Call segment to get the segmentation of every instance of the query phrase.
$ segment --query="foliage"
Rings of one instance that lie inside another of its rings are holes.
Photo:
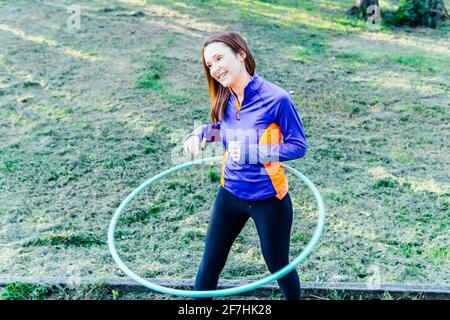
[[[446,14],[444,4],[442,0],[401,0],[398,9],[392,19],[392,23],[397,26],[404,25],[408,25],[413,27],[422,26],[436,28],[441,20],[445,20],[449,17]]]

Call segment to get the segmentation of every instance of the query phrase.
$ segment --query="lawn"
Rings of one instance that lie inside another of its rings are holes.
[[[106,242],[109,219],[124,198],[135,188],[154,175],[187,160],[181,154],[184,138],[196,125],[209,122],[209,99],[201,62],[201,44],[212,32],[236,31],[246,39],[261,76],[289,91],[304,125],[309,148],[305,158],[287,162],[313,181],[323,196],[327,211],[326,229],[318,248],[298,269],[302,282],[370,282],[414,284],[446,284],[450,276],[449,206],[450,202],[450,66],[449,24],[438,29],[387,27],[371,31],[364,21],[347,18],[344,13],[354,1],[260,1],[19,1],[0,1],[0,276],[43,276],[112,278],[122,276],[109,254]],[[209,216],[219,183],[220,166],[212,163],[174,174],[147,190],[134,201],[118,224],[116,239],[121,256],[139,275],[154,278],[194,279],[200,261]],[[268,275],[253,222],[249,222],[234,245],[221,279],[255,280]],[[295,215],[291,245],[292,259],[301,252],[312,235],[317,215],[316,203],[307,188],[288,174]],[[78,5],[81,13],[80,30],[68,29],[69,5]],[[207,155],[222,155],[221,144],[207,146]],[[382,8],[394,6],[392,1],[380,1]],[[45,290],[38,290],[38,298],[45,297]]]

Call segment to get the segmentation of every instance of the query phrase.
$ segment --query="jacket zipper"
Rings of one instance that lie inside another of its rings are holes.
[[[234,95],[236,99],[235,103],[237,111],[236,118],[239,122],[240,120],[240,110],[244,100],[244,94],[243,92],[242,97],[243,97],[241,103],[239,103],[239,100],[237,95],[230,89],[233,94]]]

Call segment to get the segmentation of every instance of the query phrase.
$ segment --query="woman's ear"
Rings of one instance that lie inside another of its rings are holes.
[[[240,50],[239,54],[238,52],[239,59],[242,63],[245,59],[246,57],[246,55],[245,51],[241,50]]]

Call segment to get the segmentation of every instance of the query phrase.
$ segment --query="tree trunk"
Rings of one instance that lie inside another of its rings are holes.
[[[429,11],[431,11],[431,15],[433,16],[437,15],[440,19],[441,20],[449,19],[450,17],[445,6],[443,1],[441,2],[439,2],[436,6],[436,8],[433,8]]]

